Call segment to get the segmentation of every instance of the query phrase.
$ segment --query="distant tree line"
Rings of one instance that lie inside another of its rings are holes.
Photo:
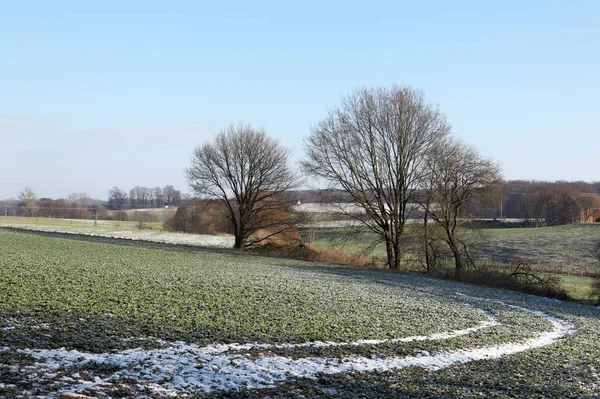
[[[127,193],[116,186],[110,189],[108,201],[95,200],[85,193],[69,193],[66,198],[53,199],[44,197],[40,199],[32,188],[26,187],[20,192],[17,200],[8,200],[0,201],[0,214],[7,216],[17,216],[86,219],[94,218],[101,219],[129,220],[129,215],[123,210],[132,209],[139,209],[177,205],[183,201],[181,192],[171,185],[161,187],[150,188],[136,186]]]
[[[66,198],[54,199],[44,197],[40,199],[31,187],[26,187],[20,192],[17,200],[9,200],[0,202],[0,210],[4,215],[9,216],[45,217],[62,218],[71,218],[80,219],[95,218],[102,219],[107,217],[107,211],[100,201],[91,199],[86,193],[79,193],[75,192],[68,194]]]
[[[503,194],[492,210],[478,210],[478,216],[493,214],[496,217],[526,219],[531,226],[573,224],[587,221],[600,210],[600,196],[596,193],[600,186],[600,181],[592,182],[578,181],[574,182],[562,181],[549,182],[545,181],[532,181],[516,180],[503,183]]]
[[[163,187],[156,187],[152,188],[136,186],[127,192],[116,186],[110,189],[108,195],[108,202],[107,207],[114,210],[129,209],[139,209],[177,205],[183,200],[181,191],[177,190],[173,185],[167,185]]]

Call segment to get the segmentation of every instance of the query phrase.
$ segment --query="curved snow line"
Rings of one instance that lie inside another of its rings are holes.
[[[241,345],[239,344],[232,344],[212,345],[201,348],[215,354],[231,351],[246,351],[254,349],[272,349],[305,348],[309,347],[313,348],[375,345],[389,343],[404,343],[418,341],[440,340],[449,339],[469,334],[483,329],[492,327],[500,324],[493,315],[482,309],[475,309],[479,312],[485,314],[488,319],[481,322],[476,326],[449,332],[436,333],[426,336],[412,336],[400,338],[376,340],[360,340],[348,342],[315,341],[296,344],[266,344],[250,343]]]
[[[518,343],[508,343],[485,347],[450,350],[432,354],[424,351],[418,356],[375,358],[349,356],[341,359],[316,357],[296,359],[280,356],[262,356],[254,358],[248,354],[226,354],[231,350],[246,350],[254,348],[282,348],[354,345],[389,342],[405,342],[430,339],[441,339],[464,335],[485,327],[479,326],[444,334],[401,338],[394,340],[366,340],[347,343],[317,342],[301,344],[264,345],[260,344],[232,345],[216,345],[204,347],[177,342],[171,347],[153,350],[132,349],[113,354],[89,354],[76,351],[56,350],[25,350],[21,351],[42,360],[44,363],[37,363],[32,371],[42,377],[47,372],[66,366],[84,366],[88,361],[116,365],[122,369],[104,380],[96,377],[94,381],[72,380],[64,383],[64,393],[89,388],[100,389],[111,381],[123,378],[135,380],[158,395],[202,391],[228,390],[242,388],[264,388],[273,387],[275,383],[295,377],[315,377],[318,373],[333,374],[348,372],[359,372],[382,371],[414,366],[434,370],[472,361],[497,358],[549,345],[575,330],[572,324],[543,312],[505,303],[497,302],[502,305],[545,318],[553,325],[552,330]],[[501,324],[490,317],[489,324]]]

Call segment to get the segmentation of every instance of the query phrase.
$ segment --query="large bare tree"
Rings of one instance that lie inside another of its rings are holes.
[[[400,268],[402,251],[400,241],[414,192],[422,177],[423,161],[429,148],[448,134],[451,128],[444,115],[434,106],[427,103],[422,92],[409,87],[393,86],[389,88],[374,88],[358,89],[343,99],[340,106],[330,111],[327,117],[315,125],[306,141],[306,160],[301,164],[308,174],[322,179],[333,188],[346,192],[352,201],[366,212],[366,219],[341,208],[341,212],[360,221],[385,243],[389,267],[396,270]]]
[[[424,181],[426,194],[425,209],[425,228],[429,227],[427,221],[430,217],[443,232],[443,238],[452,253],[455,263],[455,279],[460,280],[462,271],[468,259],[468,247],[460,236],[460,227],[469,217],[468,205],[472,206],[474,202],[499,197],[502,185],[502,179],[500,167],[490,159],[485,158],[474,148],[456,139],[448,138],[432,147],[427,155],[427,177]]]
[[[259,229],[265,229],[271,232],[266,236],[262,236],[259,240],[266,239],[270,235],[280,234],[291,227],[285,216],[288,203],[282,196],[285,191],[297,186],[298,181],[287,165],[290,151],[278,143],[275,139],[268,137],[264,130],[241,124],[231,125],[220,132],[212,143],[206,143],[196,148],[193,153],[190,166],[185,171],[191,187],[195,193],[202,197],[220,200],[225,204],[235,237],[235,248],[241,248],[257,243],[251,236]]]

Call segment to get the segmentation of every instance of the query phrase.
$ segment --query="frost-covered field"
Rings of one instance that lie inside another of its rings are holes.
[[[479,256],[495,262],[507,263],[517,260],[523,260],[534,265],[541,265],[553,270],[564,272],[582,270],[598,270],[598,263],[594,256],[594,250],[600,240],[600,224],[595,223],[534,228],[516,228],[494,229],[485,230],[487,236],[478,248]]]
[[[186,245],[202,247],[223,248],[229,248],[233,247],[234,241],[233,236],[201,235],[197,234],[187,234],[171,232],[166,232],[150,230],[120,230],[112,228],[94,227],[62,226],[48,225],[6,223],[0,223],[0,228],[7,228],[47,232],[76,235],[81,235],[132,240],[159,243]]]
[[[591,397],[599,395],[600,343],[598,337],[600,312],[595,308],[405,275],[243,255],[160,250],[44,237],[0,229],[0,396],[47,397],[74,394],[100,397],[356,397]]]

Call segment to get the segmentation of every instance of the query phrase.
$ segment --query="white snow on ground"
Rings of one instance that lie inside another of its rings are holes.
[[[262,344],[250,344],[212,345],[203,347],[178,341],[168,347],[153,350],[131,349],[116,353],[93,354],[61,349],[55,350],[30,349],[20,351],[39,360],[34,366],[23,370],[39,378],[50,375],[59,368],[72,366],[80,367],[90,362],[115,365],[121,369],[105,379],[97,377],[90,381],[82,380],[78,374],[62,378],[64,384],[59,393],[75,392],[91,388],[101,390],[112,382],[122,380],[137,381],[138,388],[149,389],[156,395],[189,395],[199,391],[231,390],[241,388],[264,388],[273,387],[275,383],[297,377],[314,378],[318,373],[331,374],[350,372],[360,372],[383,371],[414,366],[434,370],[477,360],[494,359],[524,351],[549,345],[574,331],[574,325],[542,312],[499,302],[495,303],[539,316],[549,321],[554,329],[520,342],[511,342],[485,347],[450,350],[435,353],[421,352],[418,356],[369,358],[360,356],[349,356],[340,359],[315,357],[294,359],[288,357],[263,354],[253,356],[244,352],[254,349],[269,349],[282,348],[344,346],[445,339],[467,334],[499,324],[489,313],[489,319],[476,327],[439,334],[401,338],[393,340],[365,340],[345,343],[323,342],[272,345]]]
[[[304,203],[302,204],[298,204],[293,207],[296,212],[315,213],[337,213],[342,212],[354,214],[364,214],[365,212],[364,208],[358,205],[350,203]]]
[[[55,233],[93,236],[111,238],[117,238],[150,242],[174,244],[216,248],[232,248],[234,243],[234,236],[201,235],[199,234],[188,234],[168,232],[159,232],[148,230],[112,230],[90,227],[53,226],[47,225],[33,225],[0,223],[0,227],[14,228]]]

